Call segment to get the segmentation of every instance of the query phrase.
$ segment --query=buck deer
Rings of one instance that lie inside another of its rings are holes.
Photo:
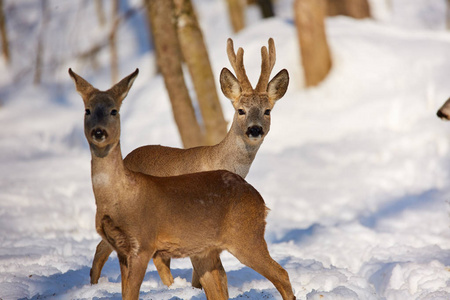
[[[450,97],[441,107],[437,112],[437,116],[443,120],[449,121],[450,119]]]
[[[69,73],[85,105],[84,131],[91,150],[91,177],[97,209],[95,218],[96,230],[105,242],[117,252],[121,271],[123,299],[138,299],[140,289],[149,260],[156,255],[165,258],[190,257],[201,284],[204,289],[207,299],[228,299],[226,277],[219,256],[223,250],[227,250],[241,262],[253,269],[271,281],[280,293],[283,299],[295,299],[287,272],[270,256],[264,237],[266,215],[268,210],[261,195],[240,176],[225,170],[202,172],[169,177],[157,177],[129,170],[123,162],[120,144],[120,107],[138,74],[138,70],[123,79],[107,91],[99,91],[69,68]]]
[[[173,148],[156,145],[143,146],[132,151],[124,160],[125,166],[131,170],[157,176],[171,176],[213,170],[227,170],[235,173],[245,178],[258,150],[270,128],[270,113],[276,102],[285,94],[289,81],[288,71],[283,69],[269,82],[271,72],[274,66],[276,57],[274,41],[271,37],[268,42],[269,52],[266,47],[261,47],[262,64],[260,77],[255,89],[253,89],[245,71],[243,63],[243,49],[239,48],[236,56],[232,40],[228,38],[227,47],[227,52],[229,60],[236,74],[237,78],[225,67],[222,71],[220,77],[221,88],[226,97],[230,99],[235,109],[232,125],[227,135],[222,142],[213,146],[205,146],[186,149]],[[97,284],[103,267],[112,251],[111,247],[103,239],[97,246],[91,270],[91,284]],[[169,287],[173,282],[173,277],[170,271],[170,259],[161,257],[157,253],[153,260],[163,283]],[[192,285],[198,288],[202,287],[194,270],[192,278]]]

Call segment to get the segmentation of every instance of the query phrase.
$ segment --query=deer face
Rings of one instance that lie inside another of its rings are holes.
[[[69,73],[75,83],[76,89],[83,99],[85,107],[85,111],[84,128],[85,134],[93,154],[99,157],[105,157],[113,147],[119,143],[120,137],[120,117],[119,112],[121,104],[132,85],[138,73],[138,69],[115,85],[110,89],[106,91],[100,91],[94,87],[81,77],[69,69]]]
[[[91,147],[98,156],[106,155],[114,144],[117,144],[120,138],[120,118],[119,111],[120,107],[117,106],[116,103],[112,97],[106,93],[99,92],[89,101],[85,104],[85,116],[84,123],[85,135]]]
[[[270,129],[270,115],[276,101],[283,97],[287,89],[289,81],[289,76],[287,70],[283,69],[269,81],[270,74],[275,62],[275,48],[273,39],[269,39],[269,53],[266,47],[262,47],[261,51],[262,61],[261,74],[257,86],[253,89],[246,74],[243,62],[243,49],[239,48],[236,56],[232,40],[228,38],[227,52],[230,62],[237,75],[237,79],[227,68],[223,68],[220,77],[221,89],[225,96],[230,99],[235,109],[234,121],[238,126],[240,135],[244,137],[247,142],[256,143],[261,142]]]
[[[236,122],[242,136],[250,142],[255,142],[262,141],[269,131],[270,129],[270,112],[273,107],[270,103],[267,95],[260,95],[253,94],[246,96],[241,96],[239,100],[233,103],[235,110],[234,122]]]

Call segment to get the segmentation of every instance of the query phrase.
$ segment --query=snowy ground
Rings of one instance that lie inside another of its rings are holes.
[[[334,66],[329,76],[318,88],[304,89],[295,29],[292,22],[291,1],[279,0],[277,4],[278,18],[264,21],[256,20],[257,10],[249,9],[251,25],[238,35],[232,35],[220,1],[195,0],[209,48],[214,74],[218,75],[222,67],[229,66],[225,50],[228,35],[246,50],[245,61],[250,79],[256,82],[260,63],[259,49],[271,35],[275,40],[278,55],[274,73],[286,67],[292,76],[288,94],[277,103],[272,115],[272,127],[246,179],[262,193],[270,209],[266,236],[272,256],[287,269],[298,299],[450,299],[450,239],[449,216],[450,182],[450,124],[438,120],[434,113],[450,95],[450,32],[445,31],[445,0],[391,0],[391,9],[384,0],[371,0],[376,20],[357,21],[343,17],[328,18],[327,28]],[[95,206],[90,181],[90,155],[83,133],[83,105],[67,73],[68,66],[103,90],[110,87],[109,71],[105,68],[95,73],[70,57],[53,77],[37,88],[25,80],[12,82],[13,67],[0,66],[0,256],[0,299],[120,299],[120,274],[117,257],[113,254],[106,264],[99,285],[89,285],[89,271],[98,237],[94,227]],[[122,107],[122,149],[124,154],[143,144],[180,145],[161,77],[153,75],[154,53],[140,49],[135,20],[125,24],[120,33],[121,77],[139,67],[141,72]],[[54,17],[48,40],[55,52],[62,53],[66,42],[69,56],[83,32],[92,41],[97,37],[96,22],[90,19],[87,12],[95,10],[76,11],[72,1],[51,3]],[[189,260],[173,260],[172,270],[177,282],[169,289],[162,284],[153,265],[149,265],[141,291],[141,299],[205,299],[204,292],[190,287],[191,267]],[[271,283],[252,270],[242,265],[227,252],[221,256],[228,276],[230,298],[259,299],[281,299]],[[225,117],[230,120],[233,112],[228,100],[221,97]],[[34,18],[32,1],[22,0],[30,20]],[[30,57],[16,57],[16,66]],[[72,21],[83,16],[82,22],[75,26]],[[15,43],[20,43],[20,38],[12,34]],[[107,62],[107,52],[100,58]],[[138,5],[138,0],[126,3]]]

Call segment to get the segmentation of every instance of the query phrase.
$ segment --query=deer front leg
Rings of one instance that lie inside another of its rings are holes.
[[[198,276],[200,286],[202,286],[205,292],[207,299],[228,299],[228,295],[227,280],[226,274],[221,262],[219,252],[214,251],[205,256],[197,257],[191,257],[191,261],[193,265],[194,271]]]
[[[163,258],[156,253],[153,257],[153,262],[163,283],[164,284],[169,287],[170,286],[174,283],[174,280],[172,275],[170,271],[170,258]]]
[[[113,250],[111,246],[108,243],[103,240],[101,240],[101,242],[97,245],[96,250],[93,261],[91,270],[90,271],[90,283],[93,284],[97,284],[100,276],[101,275],[101,271],[104,265],[108,259]]]
[[[124,256],[118,254],[119,258],[122,280],[122,300],[139,300],[140,287],[143,281],[148,264],[151,256],[145,253],[140,253],[138,255],[134,255]]]
[[[138,239],[134,236],[129,234],[121,227],[108,215],[103,215],[100,226],[98,226],[97,231],[104,237],[117,253],[120,265],[122,281],[122,298],[125,300],[138,300],[140,287],[142,283],[149,260],[155,254],[154,249],[149,249],[141,250],[140,243]]]

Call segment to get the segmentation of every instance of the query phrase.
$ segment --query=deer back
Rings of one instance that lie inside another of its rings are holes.
[[[232,124],[228,133],[222,142],[217,145],[182,149],[153,145],[143,146],[132,151],[124,160],[126,166],[132,170],[158,176],[170,176],[212,170],[224,169],[238,174],[244,178],[247,174],[259,148],[270,129],[271,112],[276,102],[285,94],[289,81],[288,72],[284,69],[276,75],[269,81],[271,72],[275,63],[275,47],[273,39],[269,39],[269,51],[265,46],[261,48],[261,75],[254,90],[246,74],[243,62],[244,51],[240,47],[236,55],[233,46],[233,42],[230,38],[227,43],[227,55],[236,74],[237,78],[226,68],[222,70],[220,80],[222,91],[231,101],[235,109]]]

